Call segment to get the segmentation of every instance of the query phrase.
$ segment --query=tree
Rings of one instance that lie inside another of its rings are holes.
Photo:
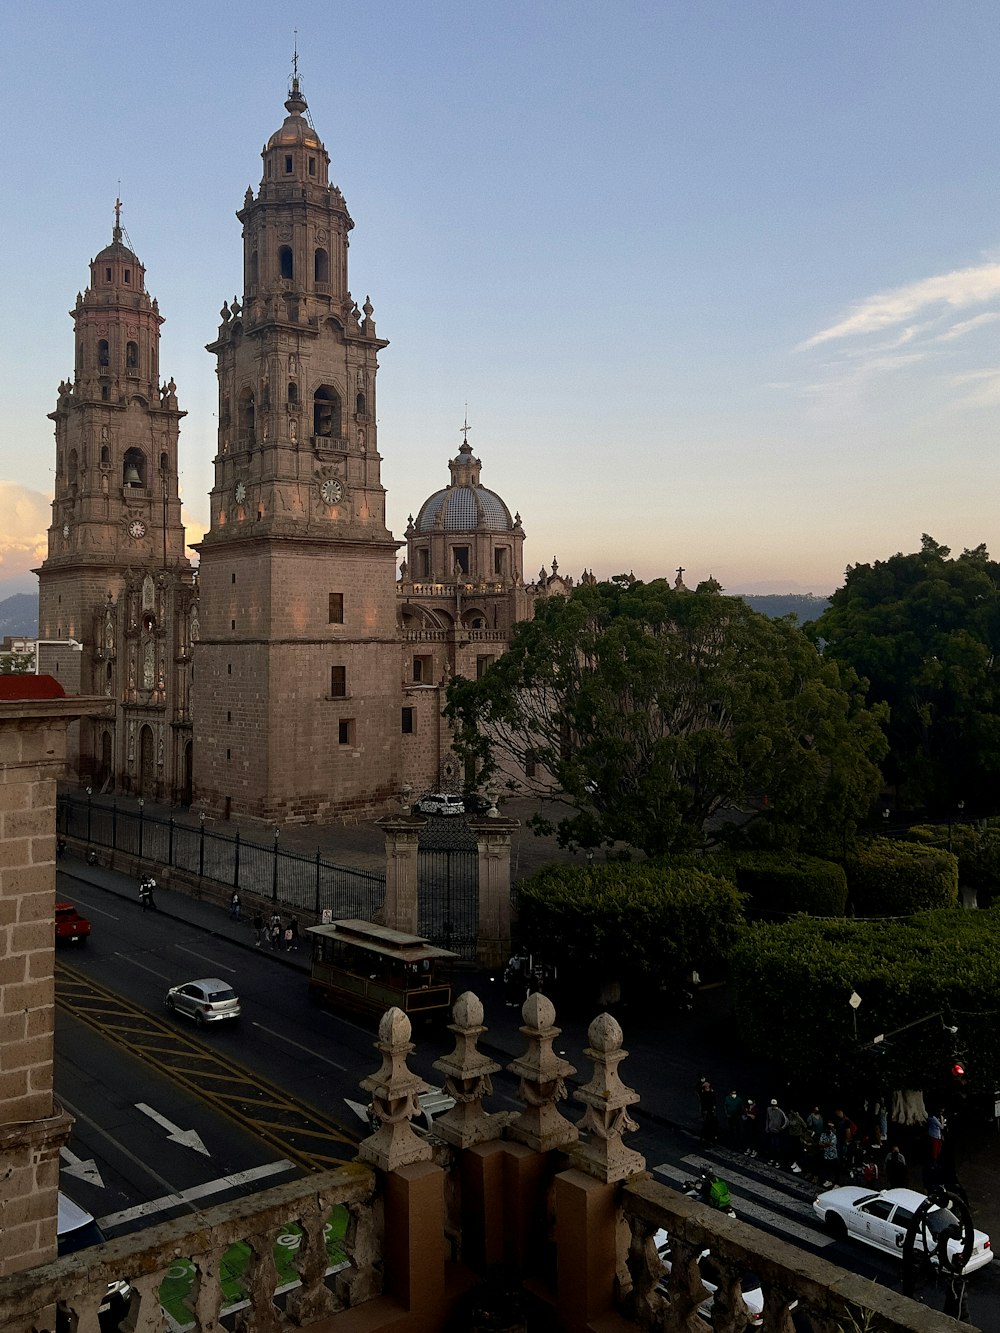
[[[806,630],[823,645],[824,657],[853,669],[868,682],[868,701],[887,703],[886,733],[890,748],[885,771],[904,808],[925,808],[952,815],[962,800],[968,808],[996,810],[1000,794],[1000,568],[982,545],[952,560],[949,549],[924,534],[919,552],[848,568],[844,585],[832,595],[830,608]]]
[[[568,812],[556,825],[563,845],[591,847],[622,841],[651,855],[703,845],[707,823],[727,807],[739,807],[795,838],[798,829],[832,829],[846,838],[881,787],[877,762],[885,748],[876,713],[866,709],[856,676],[821,658],[812,643],[789,621],[771,620],[707,583],[692,593],[660,580],[645,584],[623,576],[610,582],[580,586],[567,597],[540,601],[533,620],[516,625],[508,651],[477,680],[454,679],[445,710],[456,726],[456,744],[485,780],[496,770],[537,775],[522,780],[532,793],[564,802]]]
[[[34,653],[11,652],[0,653],[0,674],[29,674],[33,672],[35,663]]]

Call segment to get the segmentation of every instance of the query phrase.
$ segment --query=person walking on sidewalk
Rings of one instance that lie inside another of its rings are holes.
[[[890,1149],[884,1160],[883,1167],[887,1188],[899,1188],[906,1187],[908,1178],[907,1165],[906,1159],[899,1147],[894,1145]]]
[[[298,951],[300,938],[297,917],[291,916],[289,919],[289,923],[285,934],[287,951]]]
[[[727,1124],[730,1143],[734,1149],[739,1150],[743,1145],[743,1124],[744,1100],[734,1088],[725,1098],[723,1105]]]
[[[783,1134],[788,1124],[788,1118],[786,1114],[780,1107],[776,1098],[772,1098],[765,1114],[765,1133],[769,1164],[777,1166],[781,1164],[783,1149]]]
[[[819,1145],[822,1163],[826,1176],[824,1183],[824,1188],[830,1188],[835,1184],[840,1186],[842,1175],[842,1170],[839,1141],[835,1125],[832,1120],[827,1122],[825,1129],[819,1138]]]
[[[748,1097],[745,1102],[742,1117],[742,1128],[744,1143],[744,1153],[752,1158],[756,1158],[758,1154],[758,1146],[760,1127],[757,1104],[753,1098]]]
[[[711,1144],[717,1141],[719,1133],[719,1126],[717,1108],[717,1096],[711,1082],[706,1079],[702,1085],[699,1095],[702,1115],[702,1125],[700,1141],[702,1145]]]
[[[271,950],[276,952],[281,941],[282,933],[281,916],[276,912],[271,915],[268,932]]]
[[[259,910],[255,912],[253,919],[253,927],[255,934],[255,945],[260,948],[265,931],[265,922],[262,914]]]
[[[237,890],[234,890],[230,898],[229,913],[233,920],[239,921],[241,914],[241,899]]]

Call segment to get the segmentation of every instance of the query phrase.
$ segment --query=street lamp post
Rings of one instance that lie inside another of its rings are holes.
[[[92,840],[92,786],[87,786],[86,791],[88,802],[87,837],[88,848]]]
[[[139,797],[138,801],[139,817],[138,857],[141,862],[143,856],[144,812],[144,798]]]
[[[276,826],[274,833],[274,849],[273,862],[272,885],[272,900],[277,903],[278,891],[278,862],[280,831]]]
[[[203,878],[204,874],[204,853],[205,825],[205,813],[203,810],[199,812],[200,835],[199,844],[199,878]]]

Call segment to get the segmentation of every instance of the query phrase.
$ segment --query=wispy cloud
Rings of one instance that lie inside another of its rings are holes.
[[[47,550],[47,530],[51,516],[51,507],[48,497],[12,482],[0,480],[0,507],[6,519],[0,534],[0,577],[5,579],[24,575],[45,557]]]
[[[1000,312],[987,312],[956,324],[936,337],[933,341],[940,342],[947,342],[961,337],[984,325],[1000,320]]]
[[[977,266],[929,277],[907,285],[876,294],[858,303],[847,317],[815,334],[802,345],[809,349],[834,340],[868,335],[915,320],[922,313],[932,311],[935,307],[956,310],[1000,299],[1000,262],[991,262]]]

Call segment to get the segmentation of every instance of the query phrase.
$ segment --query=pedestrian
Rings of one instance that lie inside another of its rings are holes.
[[[284,929],[283,936],[286,952],[291,951],[292,946],[293,932],[290,925]]]
[[[260,948],[265,931],[265,922],[262,914],[259,910],[255,912],[253,919],[253,927],[255,934],[255,945]]]
[[[756,1158],[758,1154],[758,1145],[760,1129],[757,1104],[753,1098],[748,1097],[745,1101],[742,1116],[742,1128],[744,1144],[744,1153],[752,1158]]]
[[[834,1125],[837,1136],[839,1156],[842,1167],[850,1172],[856,1150],[858,1130],[856,1125],[845,1113],[842,1109],[837,1109],[834,1116]]]
[[[298,951],[300,938],[297,918],[293,915],[289,921],[288,933],[290,937],[291,944],[290,945],[292,951]]]
[[[716,1093],[710,1081],[705,1079],[699,1094],[702,1118],[701,1141],[702,1145],[715,1143],[718,1139],[719,1129]]]
[[[743,1147],[743,1122],[744,1100],[733,1088],[724,1100],[723,1107],[728,1129],[728,1134],[731,1146],[735,1149]]]
[[[887,1188],[902,1188],[907,1186],[907,1165],[906,1158],[897,1146],[891,1146],[884,1160],[883,1166]]]
[[[241,912],[241,900],[238,891],[234,890],[230,898],[229,911],[230,916],[236,921],[240,920]]]
[[[808,1149],[809,1132],[805,1119],[798,1111],[793,1110],[788,1113],[787,1130],[791,1160],[789,1170],[795,1174],[799,1174],[803,1171],[801,1163],[805,1160]]]
[[[808,1156],[810,1161],[810,1169],[814,1174],[818,1172],[820,1166],[821,1158],[819,1147],[819,1139],[825,1128],[826,1122],[818,1106],[814,1106],[805,1119],[809,1137],[807,1145]]]
[[[271,950],[276,951],[280,944],[282,933],[281,916],[276,912],[271,915],[268,932]]]
[[[822,1164],[827,1177],[823,1183],[823,1188],[830,1188],[835,1184],[840,1186],[842,1175],[842,1167],[838,1137],[834,1120],[829,1120],[819,1139],[819,1146]]]
[[[765,1114],[765,1138],[770,1164],[776,1166],[780,1165],[782,1156],[783,1146],[782,1136],[788,1124],[788,1118],[786,1114],[780,1107],[776,1098],[772,1098]]]

